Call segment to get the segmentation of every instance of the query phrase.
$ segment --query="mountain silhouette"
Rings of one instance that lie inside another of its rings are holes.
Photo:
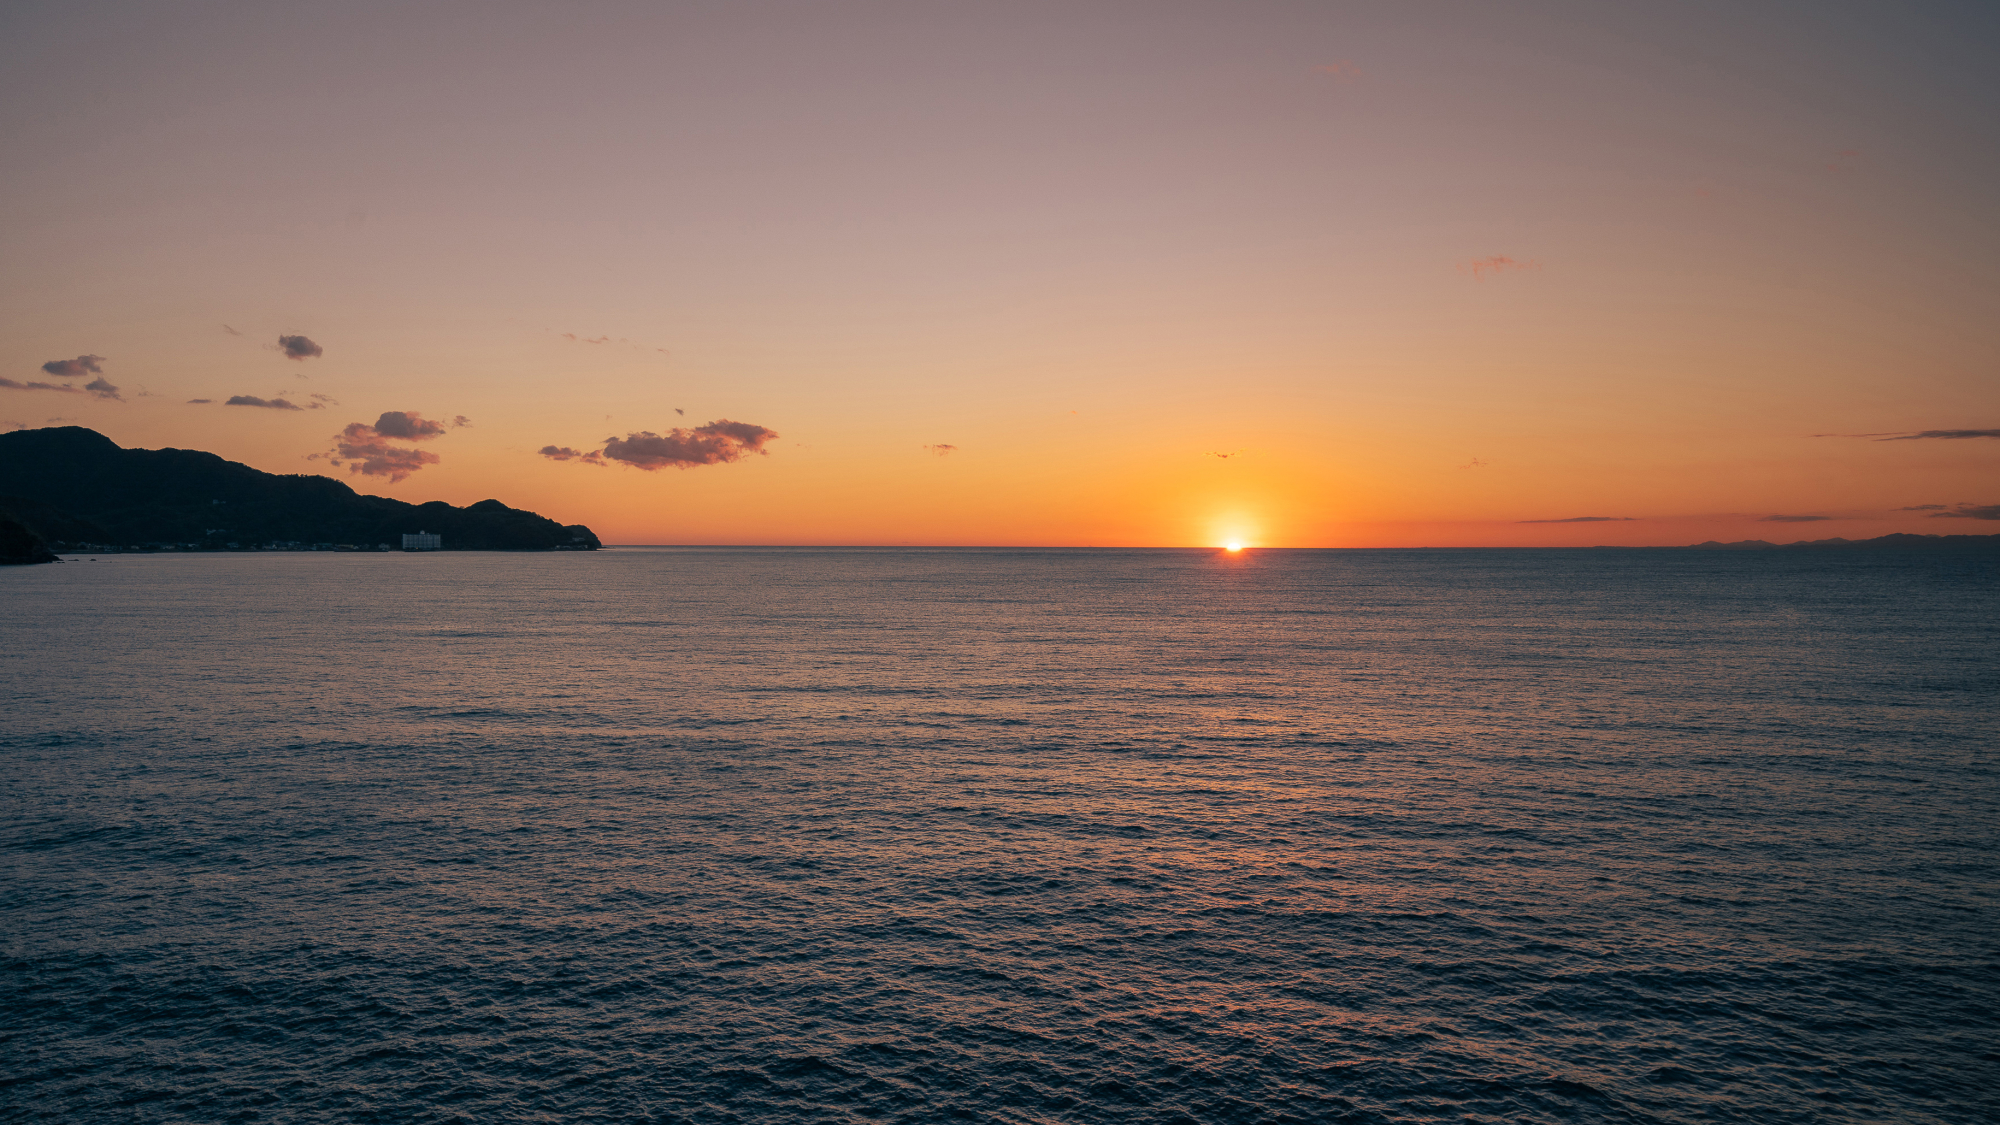
[[[0,433],[0,511],[60,550],[98,546],[248,548],[268,545],[400,545],[402,534],[422,530],[442,534],[444,549],[509,550],[597,549],[597,536],[582,525],[568,525],[489,499],[461,508],[441,502],[418,504],[358,493],[337,479],[307,474],[270,474],[201,450],[122,448],[97,431],[81,427],[56,427]]]

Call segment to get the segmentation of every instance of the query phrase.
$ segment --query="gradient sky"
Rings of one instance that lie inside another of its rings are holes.
[[[462,504],[490,497],[594,528],[607,542],[1361,546],[1652,543],[1994,531],[2000,492],[2000,439],[1897,435],[2000,428],[2000,5],[1968,3],[823,3],[163,5],[12,3],[0,10],[0,426],[89,425],[126,446],[203,448],[272,472],[328,472],[369,493]],[[778,434],[733,462],[653,469],[540,456],[724,419]],[[403,410],[446,425],[428,440],[373,439],[436,455],[401,481],[319,461],[345,428]],[[289,359],[285,335],[307,336],[324,354]],[[224,405],[234,395],[300,406]]]

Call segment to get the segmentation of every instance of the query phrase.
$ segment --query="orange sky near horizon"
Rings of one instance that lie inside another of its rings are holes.
[[[2000,438],[1898,436],[1997,428],[1996,15],[1975,5],[1381,5],[1117,3],[944,7],[911,3],[351,6],[338,12],[21,5],[0,16],[0,121],[10,222],[0,229],[0,426],[89,425],[125,446],[202,448],[271,472],[328,472],[366,493],[464,504],[489,497],[593,528],[609,543],[1382,546],[1661,544],[2000,531]],[[536,451],[725,419],[767,427],[779,437],[733,462],[660,469],[550,461]],[[472,423],[416,445],[439,458],[403,480],[353,475],[319,460],[342,427],[400,410]],[[43,365],[92,356],[119,399],[25,385],[81,386]],[[308,335],[325,354],[286,359],[281,334]],[[287,399],[301,410],[221,405],[232,396]]]

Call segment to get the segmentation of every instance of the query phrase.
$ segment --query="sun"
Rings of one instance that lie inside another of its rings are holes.
[[[1243,548],[1243,544],[1239,541],[1229,541],[1224,545],[1226,550],[1230,552],[1240,552]]]

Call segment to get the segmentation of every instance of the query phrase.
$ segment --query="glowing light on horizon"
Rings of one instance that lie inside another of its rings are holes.
[[[1242,551],[1244,545],[1238,541],[1230,541],[1225,544],[1225,550],[1233,553]]]

